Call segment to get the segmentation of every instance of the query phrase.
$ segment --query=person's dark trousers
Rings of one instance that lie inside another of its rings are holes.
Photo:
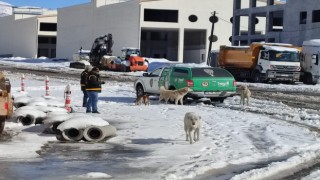
[[[98,100],[98,92],[92,91],[87,91],[87,92],[89,99],[88,99],[86,112],[98,112],[97,106]]]
[[[83,93],[83,105],[81,106],[86,107],[87,107],[88,98],[88,94],[86,90],[84,90]]]

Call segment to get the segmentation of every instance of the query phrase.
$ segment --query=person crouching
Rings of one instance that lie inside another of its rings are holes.
[[[87,81],[86,90],[88,94],[89,99],[88,100],[86,112],[89,113],[99,113],[98,110],[97,106],[98,100],[98,93],[101,93],[102,87],[101,89],[101,84],[105,84],[105,82],[100,80],[99,69],[98,67],[94,67],[92,70],[92,71],[89,72]]]

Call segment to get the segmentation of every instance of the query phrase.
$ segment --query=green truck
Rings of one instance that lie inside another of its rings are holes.
[[[155,95],[160,95],[160,87],[163,86],[167,89],[172,90],[179,89],[185,87],[190,87],[193,91],[188,93],[187,97],[194,99],[206,98],[210,98],[211,101],[218,101],[222,102],[228,97],[232,96],[236,94],[236,82],[232,74],[225,70],[221,68],[213,67],[202,67],[193,65],[183,64],[177,64],[167,67],[160,67],[149,73],[143,73],[143,76],[138,78],[134,85],[137,95],[140,96],[144,94]]]

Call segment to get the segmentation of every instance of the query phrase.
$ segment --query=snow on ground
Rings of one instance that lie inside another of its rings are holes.
[[[194,178],[221,179],[274,179],[286,176],[317,163],[320,156],[320,140],[318,132],[313,130],[310,126],[320,128],[320,122],[319,111],[297,108],[292,108],[277,102],[256,99],[252,98],[249,106],[239,105],[240,98],[237,96],[225,99],[225,103],[212,106],[200,102],[182,106],[178,105],[159,103],[157,97],[151,97],[151,106],[138,106],[134,105],[135,93],[132,83],[117,82],[111,81],[103,85],[103,90],[99,97],[98,107],[101,114],[94,115],[105,120],[118,129],[117,136],[110,139],[105,143],[113,143],[148,151],[148,155],[125,159],[132,167],[141,168],[153,168],[158,170],[144,178],[138,177],[131,177],[131,179],[190,179]],[[48,141],[57,141],[55,136],[41,133],[45,125],[28,126],[26,127],[14,122],[8,122],[4,130],[15,132],[16,136],[9,142],[1,142],[0,147],[0,160],[7,161],[27,161],[42,160],[36,152]],[[50,95],[63,102],[64,90],[67,84],[71,84],[71,104],[76,112],[85,114],[85,109],[81,107],[82,95],[78,81],[51,78],[50,83]],[[183,117],[186,112],[194,112],[202,116],[202,124],[200,132],[200,141],[192,144],[185,140],[185,133],[183,127]],[[26,93],[33,98],[45,96],[45,78],[27,74],[25,84]],[[249,84],[263,88],[287,90],[295,89],[300,91],[319,92],[319,85],[312,86],[302,85],[289,85]],[[111,178],[111,174],[107,172],[97,172],[93,170],[83,174],[72,174],[69,178],[92,178],[96,177]],[[18,96],[20,92],[20,74],[6,72],[12,84],[12,94]],[[63,62],[52,63],[53,68],[63,71],[69,71],[68,64]],[[303,179],[314,179],[320,172],[314,172]],[[27,66],[41,68],[40,64],[47,64],[33,62]],[[11,60],[17,66],[24,66],[26,64]],[[11,65],[5,60],[0,60],[0,63]]]

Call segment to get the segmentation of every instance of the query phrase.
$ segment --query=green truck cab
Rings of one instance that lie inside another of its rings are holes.
[[[193,91],[188,93],[187,97],[195,99],[206,98],[210,98],[211,101],[218,101],[223,102],[225,98],[235,95],[236,91],[236,82],[233,76],[227,71],[221,68],[211,67],[207,67],[193,66],[185,64],[178,64],[168,67],[162,67],[155,70],[149,73],[144,73],[135,83],[135,88],[138,95],[146,94],[155,95],[160,95],[160,87],[163,86],[167,89],[173,90],[178,89],[185,87],[190,87]]]

